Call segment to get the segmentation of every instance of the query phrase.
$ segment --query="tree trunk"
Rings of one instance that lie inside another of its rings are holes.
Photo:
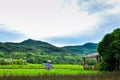
[[[116,71],[119,71],[120,70],[119,66],[120,68],[120,63],[119,65],[120,62],[118,60],[116,63]]]

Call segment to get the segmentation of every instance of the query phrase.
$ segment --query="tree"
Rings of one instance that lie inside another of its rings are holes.
[[[119,70],[120,60],[120,28],[119,28],[115,30],[111,33],[105,35],[103,39],[98,45],[97,50],[102,57],[102,59],[103,59],[101,64],[100,65],[100,70],[104,70],[109,71],[117,70],[118,71]]]

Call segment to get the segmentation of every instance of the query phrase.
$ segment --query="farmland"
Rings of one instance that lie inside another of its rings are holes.
[[[52,69],[48,71],[47,71],[43,65],[39,64],[28,64],[26,65],[1,65],[0,68],[0,80],[119,80],[120,78],[119,73],[120,75],[120,72],[100,72],[96,70],[83,70],[83,67],[81,65],[77,65],[61,64],[55,64],[53,69]]]
[[[46,75],[44,74],[51,75],[69,75],[82,74],[80,73],[85,74],[90,74],[99,72],[97,71],[93,70],[95,71],[89,70],[83,70],[82,66],[80,65],[68,65],[58,64],[60,65],[56,64],[55,63],[54,68],[49,71],[47,71],[43,65],[39,64],[29,64],[27,65],[1,65],[0,68],[0,75]]]
[[[110,73],[96,74],[85,74],[71,75],[44,75],[30,76],[22,76],[24,75],[19,76],[15,75],[17,76],[9,76],[11,75],[7,76],[0,76],[0,80],[120,80],[120,75],[119,77],[120,72],[110,72]]]

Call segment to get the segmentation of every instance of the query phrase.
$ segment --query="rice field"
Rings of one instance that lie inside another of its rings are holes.
[[[71,75],[44,75],[30,76],[26,75],[28,76],[22,75],[14,75],[16,76],[12,75],[8,75],[0,76],[0,80],[120,80],[120,72],[110,72],[108,73],[94,74],[85,74]]]
[[[49,71],[44,68],[46,67],[40,64],[29,64],[27,65],[1,65],[0,68],[0,74],[1,76],[6,75],[26,75],[30,76],[45,75],[70,75],[85,74],[89,74],[98,73],[98,71],[88,70],[83,70],[83,67],[80,65],[68,65],[58,64],[60,65],[56,64],[55,64],[53,69],[49,70]]]
[[[44,68],[46,67],[41,64],[28,64],[26,65],[0,65],[0,69],[46,69]],[[53,67],[54,65],[54,69],[83,69],[83,66],[82,65],[78,65],[64,64],[54,64]]]
[[[120,72],[100,72],[96,70],[83,70],[83,67],[80,65],[59,64],[55,64],[53,69],[49,70],[46,70],[44,66],[40,64],[29,64],[27,65],[0,65],[0,80],[120,80]]]

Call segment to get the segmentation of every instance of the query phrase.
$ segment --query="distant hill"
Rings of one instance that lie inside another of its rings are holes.
[[[71,64],[79,64],[81,62],[82,64],[82,61],[81,56],[85,53],[90,53],[96,51],[96,46],[97,44],[88,43],[84,45],[80,46],[68,46],[64,47],[60,48],[62,47],[57,47],[51,44],[46,42],[40,41],[29,39],[27,40],[26,40],[22,42],[18,43],[14,43],[10,42],[2,43],[0,41],[0,58],[7,58],[20,59],[24,59],[28,61],[26,62],[33,63],[41,63],[45,62],[49,59],[51,59],[53,63],[57,63],[62,64],[60,63],[66,64],[70,63]],[[78,53],[80,54],[75,54]]]
[[[33,40],[31,39],[27,39],[29,40],[26,40],[20,43],[14,43],[10,42],[4,43],[0,43],[0,58],[7,58],[20,59],[24,59],[28,61],[30,63],[41,63],[45,62],[49,59],[51,59],[53,63],[68,63],[72,64],[77,63],[81,60],[80,57],[82,55],[76,56],[79,54],[74,54],[69,51],[63,49],[59,47],[57,47],[53,45],[46,42]]]
[[[89,54],[95,52],[96,52],[97,44],[95,43],[87,43],[83,45],[71,46],[69,46],[61,47],[65,50],[67,50],[73,53],[85,54]]]

